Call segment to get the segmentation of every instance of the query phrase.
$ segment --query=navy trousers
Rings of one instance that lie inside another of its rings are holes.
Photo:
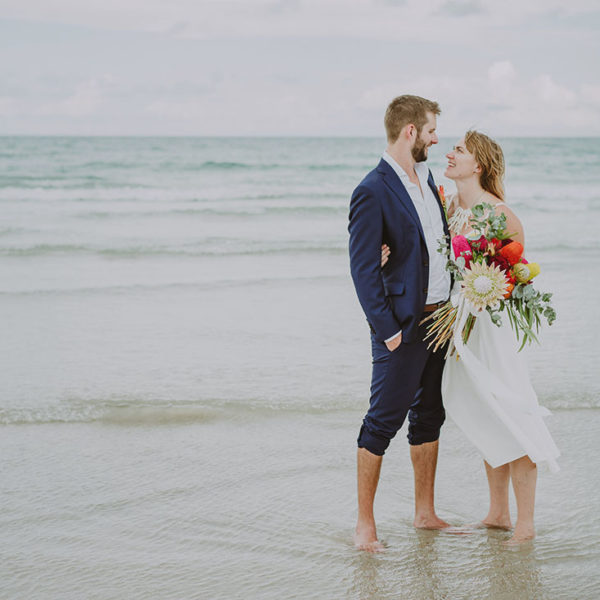
[[[391,440],[402,426],[408,413],[409,423],[408,438],[410,445],[418,445],[437,440],[445,417],[441,394],[441,379],[444,365],[445,347],[436,352],[427,349],[428,342],[423,341],[426,331],[426,325],[420,325],[417,341],[409,343],[402,342],[398,348],[390,352],[384,342],[377,342],[371,337],[373,365],[371,387],[370,407],[364,419],[357,441],[359,447],[363,447],[376,455],[383,455]]]

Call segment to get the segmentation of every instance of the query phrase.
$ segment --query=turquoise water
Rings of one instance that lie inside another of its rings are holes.
[[[386,459],[377,508],[389,552],[380,560],[356,556],[348,541],[354,518],[354,439],[367,402],[370,366],[368,333],[348,275],[346,221],[350,192],[377,162],[385,144],[382,139],[0,138],[0,304],[3,316],[0,416],[3,512],[0,518],[1,595],[12,598],[285,597],[395,598],[466,597],[592,598],[599,582],[594,565],[600,524],[592,506],[600,486],[589,465],[599,449],[596,435],[600,403],[596,346],[600,325],[594,302],[600,289],[596,265],[600,256],[600,139],[501,139],[507,158],[507,200],[524,222],[528,257],[542,264],[538,287],[553,291],[559,321],[542,333],[542,345],[525,352],[541,402],[555,413],[549,424],[563,454],[559,475],[541,475],[538,498],[538,541],[526,555],[503,552],[495,535],[460,540],[418,535],[410,527],[412,480],[402,433]],[[485,505],[485,485],[479,459],[450,422],[442,439],[438,489],[440,512],[458,524],[481,516]],[[430,165],[438,183],[453,188],[443,177],[444,151],[456,140],[443,140],[431,152]]]

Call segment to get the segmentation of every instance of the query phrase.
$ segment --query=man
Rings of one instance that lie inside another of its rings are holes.
[[[354,191],[351,199],[349,219],[351,273],[359,300],[370,326],[373,364],[370,404],[357,440],[358,518],[354,539],[357,548],[372,552],[383,551],[383,545],[378,541],[373,511],[373,504],[384,452],[408,415],[409,421],[408,436],[415,483],[415,528],[443,529],[449,524],[437,517],[434,507],[434,485],[440,428],[445,418],[441,395],[441,379],[445,353],[428,350],[424,337],[427,328],[419,322],[448,299],[451,284],[443,255],[437,252],[439,241],[448,231],[443,209],[432,176],[425,163],[429,148],[438,142],[436,134],[436,117],[441,112],[437,103],[417,96],[404,95],[394,99],[386,110],[385,121],[388,146],[377,168],[369,173]],[[387,263],[381,268],[381,244],[389,246],[391,254]]]

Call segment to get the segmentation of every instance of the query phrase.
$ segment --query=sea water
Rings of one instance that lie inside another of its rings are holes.
[[[355,439],[369,399],[370,334],[350,281],[347,254],[347,210],[351,191],[377,163],[386,143],[382,139],[272,138],[76,138],[0,137],[0,305],[2,312],[0,412],[0,598],[18,598],[597,598],[600,524],[597,514],[600,388],[597,375],[599,320],[600,139],[500,139],[507,159],[506,199],[524,223],[527,256],[542,266],[536,287],[553,292],[558,321],[541,332],[541,344],[522,352],[541,402],[554,413],[547,423],[562,452],[559,474],[539,473],[536,517],[538,536],[533,544],[515,551],[502,547],[505,532],[486,532],[457,537],[412,529],[412,476],[404,428],[386,453],[376,504],[379,534],[388,547],[383,555],[367,556],[355,551],[350,540],[355,518]],[[436,492],[438,514],[457,525],[484,516],[488,490],[480,457],[450,421],[442,430]],[[455,140],[443,139],[430,152],[429,164],[437,182],[451,192],[453,183],[444,179],[445,153]]]

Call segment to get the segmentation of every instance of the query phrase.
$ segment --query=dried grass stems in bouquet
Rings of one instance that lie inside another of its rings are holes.
[[[489,313],[493,323],[498,326],[502,325],[501,313],[505,311],[520,343],[519,352],[528,343],[536,341],[542,318],[551,326],[557,316],[550,302],[552,294],[540,292],[533,287],[532,280],[541,272],[538,263],[529,263],[523,256],[523,246],[506,232],[506,216],[502,214],[496,215],[493,205],[486,203],[473,206],[470,221],[472,232],[468,237],[459,235],[452,238],[453,259],[447,240],[442,241],[438,250],[448,258],[446,268],[461,285],[456,286],[449,301],[421,322],[430,322],[426,338],[431,340],[428,347],[434,346],[434,352],[448,343],[447,356],[453,353],[455,336],[460,335],[463,343],[467,342],[478,314],[485,310]]]

